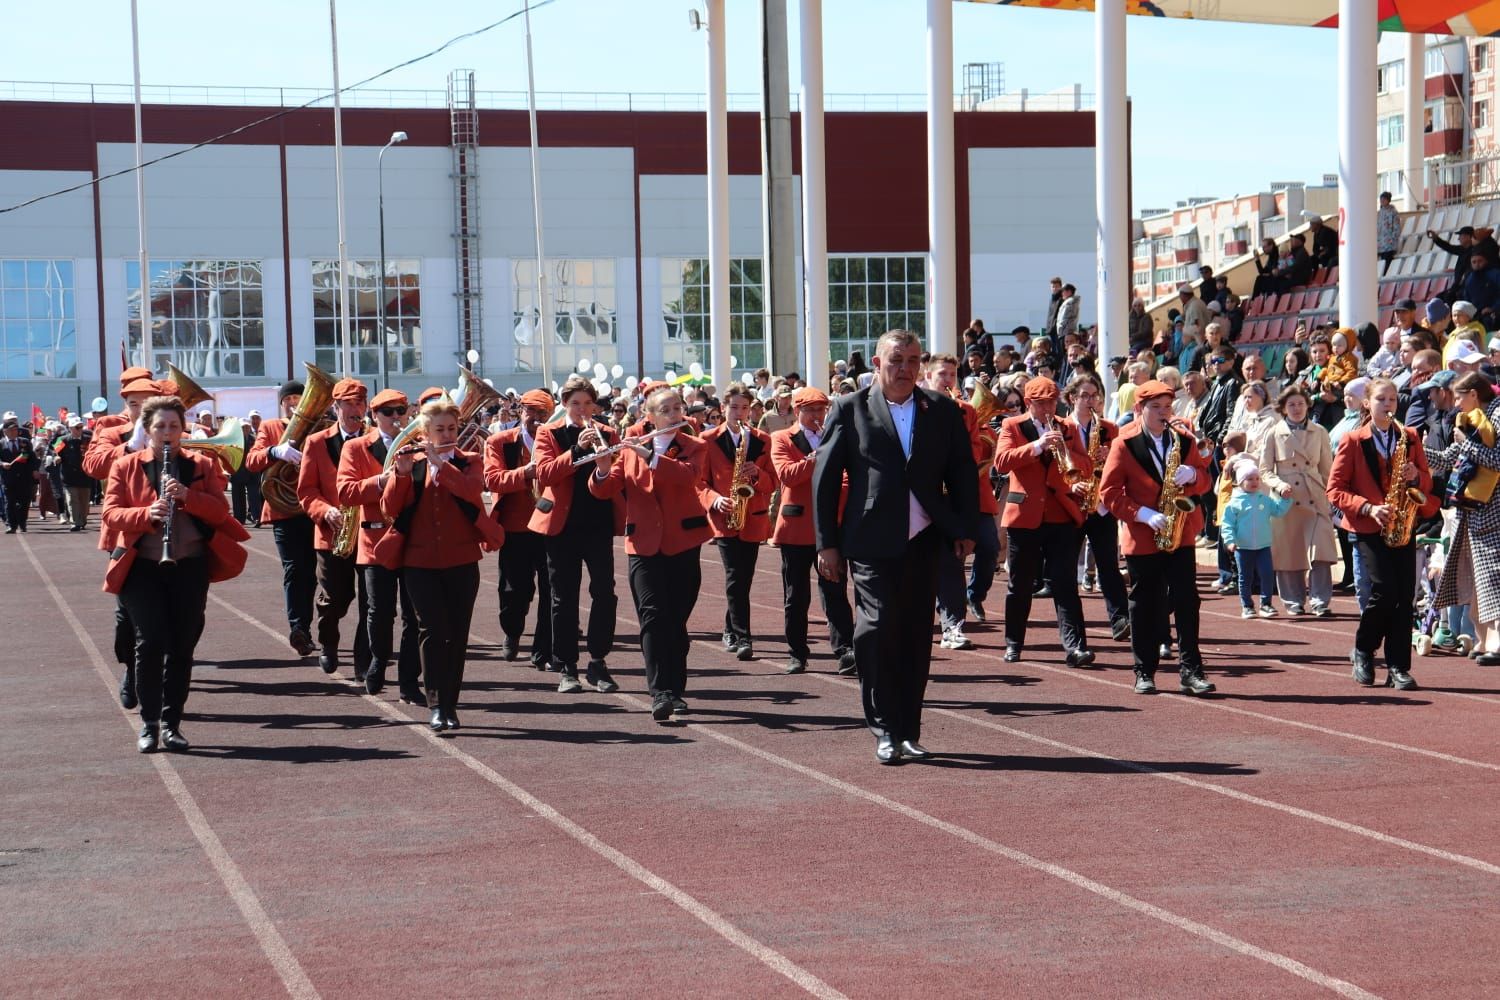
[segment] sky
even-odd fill
[[[1316,181],[1336,168],[1336,32],[1326,30],[1130,17],[1128,94],[1132,100],[1133,205],[1164,208],[1192,196],[1229,196],[1263,190],[1270,181]],[[258,0],[250,5],[204,4],[199,0],[139,0],[143,84],[331,88],[328,7],[318,0]],[[555,0],[531,13],[538,91],[702,94],[705,87],[704,36],[689,29],[689,0]],[[121,0],[75,0],[59,7],[36,3],[10,5],[0,42],[0,80],[130,84],[131,74],[129,4]],[[1090,14],[955,3],[955,74],[967,62],[1003,62],[1008,91],[1037,93],[1078,84],[1093,92],[1093,20]],[[925,90],[925,0],[823,0],[826,94],[922,94]],[[340,71],[346,85],[412,58],[520,8],[520,0],[435,0],[416,6],[405,0],[342,0],[338,3]],[[481,91],[525,88],[524,38],[519,18],[370,85],[381,88],[441,90],[451,68],[472,68]],[[759,0],[727,0],[728,87],[732,93],[753,94],[760,89]],[[797,0],[786,0],[791,31],[791,90],[800,86]]]

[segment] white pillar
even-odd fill
[[[829,340],[826,211],[826,173],[823,96],[822,0],[800,0],[801,89],[800,110],[804,300],[805,322],[804,329],[808,384],[827,392],[826,372],[830,358]]]
[[[1409,211],[1417,210],[1426,200],[1423,118],[1425,103],[1425,66],[1426,34],[1415,32],[1408,35],[1404,121],[1405,149],[1406,154],[1405,183],[1403,192],[1392,192],[1394,197],[1404,195],[1405,208]]]
[[[334,155],[338,252],[338,274],[339,286],[338,315],[340,334],[340,372],[347,377],[355,376],[351,354],[348,271],[344,192],[341,114],[341,91],[338,55],[338,40],[336,20],[336,0],[329,0],[330,27],[331,31],[334,117]]]
[[[707,0],[707,163],[710,303],[710,377],[719,392],[733,379],[730,369],[729,233],[726,53],[724,0]]]
[[[1109,391],[1114,390],[1113,379],[1104,361],[1126,351],[1130,285],[1129,208],[1126,165],[1128,158],[1126,73],[1127,57],[1125,0],[1097,0],[1095,7],[1095,76],[1096,312],[1099,326],[1098,345],[1099,369]]]
[[[141,82],[139,49],[138,8],[136,0],[131,1],[131,18],[134,85],[133,97],[134,115],[137,212],[138,230],[138,254],[140,277],[141,366],[154,371],[153,340],[146,204],[145,197]],[[101,357],[101,369],[105,360]]]
[[[1376,6],[1365,0],[1340,0],[1338,33],[1339,105],[1339,184],[1340,212],[1339,325],[1355,328],[1377,319],[1378,273],[1375,236],[1377,200],[1375,87],[1378,35]]]
[[[952,0],[927,0],[928,140],[927,158],[929,243],[928,274],[929,297],[927,343],[929,351],[953,350],[958,337],[958,320],[956,308],[956,237],[953,86]]]

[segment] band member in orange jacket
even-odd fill
[[[640,625],[641,644],[654,719],[666,722],[674,712],[686,711],[687,660],[690,644],[687,623],[697,599],[701,581],[700,548],[712,534],[698,491],[709,446],[682,430],[641,441],[617,455],[596,459],[587,487],[597,497],[623,496],[626,513],[625,545],[628,556],[631,591]],[[663,388],[652,392],[645,402],[645,433],[686,422],[684,402],[673,390]]]
[[[722,393],[725,423],[704,433],[701,438],[706,450],[705,469],[699,492],[707,511],[724,570],[727,602],[723,637],[724,647],[743,661],[754,657],[750,619],[750,592],[760,546],[770,535],[770,498],[778,483],[770,455],[770,436],[748,423],[754,396],[742,383],[730,383]],[[740,480],[734,479],[738,467]],[[738,516],[740,523],[731,523]]]
[[[277,511],[267,499],[263,505],[262,524],[270,524],[283,569],[284,602],[289,628],[289,644],[302,658],[310,655],[318,649],[311,636],[314,598],[317,581],[317,565],[314,547],[314,529],[311,519],[301,510],[290,513]],[[281,440],[289,419],[295,411],[305,389],[301,381],[287,381],[278,390],[279,416],[262,422],[254,445],[244,458],[244,465],[251,472],[264,473],[276,459],[300,465],[303,455],[292,443],[282,444]]]
[[[1200,604],[1196,585],[1195,538],[1204,517],[1197,499],[1212,488],[1207,459],[1198,449],[1194,435],[1170,427],[1175,391],[1160,381],[1150,379],[1135,389],[1135,419],[1120,432],[1106,459],[1100,490],[1104,507],[1126,528],[1125,555],[1130,577],[1129,615],[1137,694],[1155,694],[1154,675],[1159,664],[1161,645],[1167,641],[1173,614],[1177,626],[1181,691],[1199,696],[1216,690],[1205,680],[1199,640]],[[1164,495],[1175,509],[1175,528],[1163,549],[1156,536],[1172,527],[1168,513],[1162,510]],[[1169,482],[1166,476],[1168,465],[1176,465]]]
[[[225,494],[226,482],[215,457],[179,448],[186,424],[184,407],[176,397],[153,397],[144,404],[139,418],[148,435],[147,445],[117,459],[111,467],[101,516],[116,541],[105,580],[105,591],[117,594],[128,610],[135,637],[136,684],[143,726],[136,741],[139,752],[153,752],[159,744],[174,752],[190,746],[181,731],[183,711],[189,692],[194,651],[204,629],[208,584],[235,577],[244,567],[246,531],[232,518]]]
[[[535,669],[546,670],[552,658],[551,590],[548,578],[545,536],[532,531],[529,527],[541,490],[535,458],[536,435],[556,407],[551,393],[539,388],[521,395],[521,424],[492,434],[484,446],[485,487],[496,499],[493,515],[506,531],[506,543],[499,553],[499,621],[503,636],[504,659],[515,661],[534,594],[538,609],[535,635],[529,658]]]
[[[810,655],[808,640],[808,617],[811,595],[808,575],[815,572],[816,543],[813,520],[812,482],[817,452],[830,403],[828,396],[814,387],[804,387],[794,392],[792,406],[796,424],[771,434],[771,458],[781,489],[781,507],[772,537],[780,551],[784,601],[784,627],[791,657],[785,672],[791,674],[804,672]],[[838,672],[845,675],[854,673],[853,618],[845,582],[817,577],[820,602],[829,626],[830,642],[838,661]]]
[[[1010,474],[1010,491],[1002,522],[1007,530],[1009,556],[1005,620],[1006,662],[1018,661],[1023,651],[1036,574],[1045,572],[1058,618],[1060,637],[1068,666],[1084,666],[1093,662],[1096,656],[1089,650],[1078,593],[1076,567],[1080,527],[1084,518],[1073,489],[1075,477],[1087,478],[1093,471],[1075,425],[1056,416],[1058,388],[1050,378],[1039,376],[1027,381],[1023,394],[1029,412],[1003,421],[994,465],[1000,472]]]
[[[357,596],[355,632],[353,643],[355,680],[363,681],[371,661],[366,624],[368,609],[367,588],[357,569],[356,552],[343,557],[334,553],[335,543],[345,524],[337,489],[337,475],[341,455],[347,444],[364,436],[366,429],[367,389],[358,379],[346,378],[336,383],[331,393],[336,422],[328,429],[310,434],[304,442],[304,459],[299,468],[297,493],[299,501],[315,528],[314,542],[318,587],[314,604],[320,665],[325,673],[333,673],[339,666],[340,622]]]
[[[1104,395],[1102,383],[1096,375],[1084,373],[1074,377],[1063,394],[1073,408],[1072,421],[1078,427],[1080,441],[1088,455],[1093,470],[1091,480],[1082,480],[1073,490],[1081,499],[1092,486],[1096,502],[1092,509],[1084,510],[1085,519],[1082,528],[1082,537],[1092,548],[1097,577],[1114,639],[1118,641],[1127,638],[1130,630],[1125,585],[1119,569],[1118,522],[1096,501],[1099,496],[1098,483],[1102,478],[1104,460],[1120,431],[1117,425],[1103,418]]]
[[[121,412],[96,419],[91,440],[83,461],[84,472],[93,479],[106,481],[113,461],[125,452],[125,444],[138,436],[137,450],[147,442],[144,429],[136,431],[141,409],[145,401],[161,393],[148,368],[128,367],[120,374],[120,388],[125,407]],[[114,653],[123,670],[119,693],[122,708],[133,709],[137,704],[133,667],[135,642],[135,633],[123,603],[116,597]],[[115,548],[113,534],[101,523],[99,549],[108,552]]]
[[[422,669],[431,716],[429,726],[436,733],[459,729],[456,708],[463,678],[473,610],[480,580],[479,564],[484,546],[499,547],[504,537],[503,529],[482,510],[483,475],[481,455],[457,450],[459,408],[449,400],[441,397],[424,405],[419,418],[424,421],[423,442],[398,454],[381,499],[382,516],[394,522],[394,534],[382,541],[399,540],[399,552],[383,557],[386,565],[402,568],[417,618]]]
[[[402,581],[402,571],[379,564],[375,549],[391,528],[391,521],[380,511],[380,498],[392,474],[383,468],[395,439],[405,424],[409,406],[406,395],[398,390],[385,389],[370,401],[376,427],[365,435],[346,442],[340,455],[337,481],[338,500],[342,506],[359,506],[360,530],[355,558],[368,599],[365,628],[371,654],[364,676],[366,691],[373,695],[383,690],[387,667],[393,655],[393,632],[399,597],[401,635],[398,662],[399,697],[403,703],[427,705],[420,681],[421,672],[416,619],[407,585]]]
[[[1441,498],[1433,496],[1432,478],[1419,432],[1394,421],[1399,397],[1393,381],[1378,377],[1367,386],[1368,420],[1341,438],[1327,484],[1327,497],[1344,515],[1346,527],[1355,534],[1363,566],[1371,581],[1370,598],[1361,614],[1351,656],[1353,677],[1360,685],[1374,685],[1374,656],[1383,645],[1388,673],[1386,684],[1400,690],[1416,689],[1410,673],[1412,609],[1416,583],[1415,531],[1398,545],[1383,536],[1396,514],[1389,499],[1403,487],[1421,492],[1421,501],[1407,494],[1406,501],[1417,507],[1417,522],[1436,513]],[[1406,444],[1406,461],[1401,469],[1392,469],[1394,453],[1403,436]]]
[[[613,648],[617,603],[614,578],[613,537],[624,532],[624,504],[596,496],[586,485],[593,474],[592,463],[574,464],[589,453],[617,442],[615,430],[594,420],[598,394],[587,377],[569,376],[559,393],[566,412],[561,419],[543,425],[536,434],[535,462],[542,491],[529,525],[530,530],[544,536],[550,585],[553,662],[560,673],[558,692],[571,693],[583,690],[576,671],[579,654],[579,594],[584,566],[588,567],[590,608],[587,630],[588,663],[586,679],[604,694],[619,689],[607,668],[606,658]]]

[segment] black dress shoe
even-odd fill
[[[900,743],[900,751],[903,756],[916,760],[924,760],[932,758],[933,754],[921,745],[915,741],[909,740],[905,740]]]
[[[420,690],[408,689],[401,689],[399,696],[399,701],[404,704],[423,706],[427,706],[427,699],[424,693]]]
[[[686,713],[689,709],[688,703],[679,695],[673,694],[670,698],[674,714]]]
[[[1049,583],[1036,591],[1032,595],[1036,598],[1050,598],[1053,593]]]
[[[800,674],[806,672],[806,664],[805,660],[794,657],[788,661],[787,665],[784,669],[784,673],[789,675],[794,674]]]
[[[1145,695],[1153,695],[1157,693],[1157,689],[1152,676],[1138,671],[1135,675],[1134,689],[1135,693]]]
[[[319,656],[319,666],[325,674],[331,674],[337,671],[339,663],[336,655],[325,650]]]
[[[145,725],[140,731],[137,742],[137,748],[139,753],[151,753],[157,749],[159,732],[157,726]]]
[[[748,661],[754,658],[753,647],[747,642],[739,645],[736,651],[736,658],[741,661]]]
[[[441,708],[432,708],[428,727],[435,733],[442,733],[447,725]]]
[[[177,728],[170,726],[163,726],[161,732],[161,743],[166,750],[174,752],[184,752],[189,749],[190,745]]]
[[[1003,662],[1012,663],[1018,662],[1021,658],[1022,650],[1019,645],[1007,642],[1005,651],[1002,658]]]
[[[1417,684],[1408,671],[1394,667],[1389,667],[1385,685],[1401,691],[1417,690]]]
[[[978,623],[987,623],[988,621],[986,610],[980,602],[971,599],[967,602],[970,613]]]
[[[893,741],[889,735],[882,735],[877,738],[876,758],[879,763],[887,765],[901,763],[901,750]]]
[[[133,677],[133,668],[127,666],[119,687],[119,697],[122,708],[129,710],[136,708],[138,703]]]
[[[853,675],[856,671],[856,658],[853,650],[846,650],[839,655],[839,664],[837,672],[841,675]]]
[[[600,693],[613,693],[619,690],[619,684],[611,677],[604,660],[590,660],[587,665],[585,679]]]
[[[455,710],[449,710],[444,717],[444,726],[447,731],[452,731],[460,728],[460,724]]]
[[[663,692],[654,696],[651,713],[654,720],[661,722],[669,720],[673,711],[672,700],[670,694]]]
[[[1083,649],[1077,649],[1068,651],[1065,658],[1068,665],[1074,667],[1080,667],[1092,664],[1096,659],[1095,655],[1091,650]]]
[[[1175,654],[1170,643],[1164,643],[1159,645],[1159,659],[1164,660],[1173,659]]]
[[[1474,657],[1476,664],[1482,666],[1500,666],[1500,653],[1494,653],[1487,652],[1481,653]]]
[[[294,629],[289,636],[289,643],[299,656],[306,657],[316,651],[317,647],[312,641],[308,631],[301,629]]]
[[[376,695],[382,691],[385,683],[385,667],[381,665],[373,665],[365,672],[364,683],[367,694]]]
[[[1194,695],[1202,695],[1214,692],[1216,687],[1205,679],[1200,668],[1189,670],[1181,670],[1180,675],[1180,688],[1183,693]]]
[[[1371,654],[1356,649],[1351,652],[1352,674],[1354,680],[1360,685],[1369,687],[1374,685],[1374,669]]]
[[[513,662],[518,658],[519,652],[519,639],[506,636],[503,641],[502,648],[503,659],[508,662]]]

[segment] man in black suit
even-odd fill
[[[866,722],[877,737],[876,759],[884,765],[932,756],[920,743],[922,703],[929,671],[940,546],[951,546],[962,561],[974,548],[978,522],[977,469],[962,414],[953,399],[917,386],[923,348],[916,335],[903,329],[886,332],[877,343],[874,383],[835,402],[819,448],[813,483],[818,572],[830,581],[843,579],[846,562],[853,575],[856,600],[854,647]],[[838,514],[844,476],[848,476],[848,497],[842,523]]]
[[[22,433],[18,416],[11,411],[4,414],[3,429],[0,433],[0,474],[3,478],[6,505],[5,514],[7,535],[26,531],[28,514],[35,488],[34,471],[36,467],[30,437]]]

